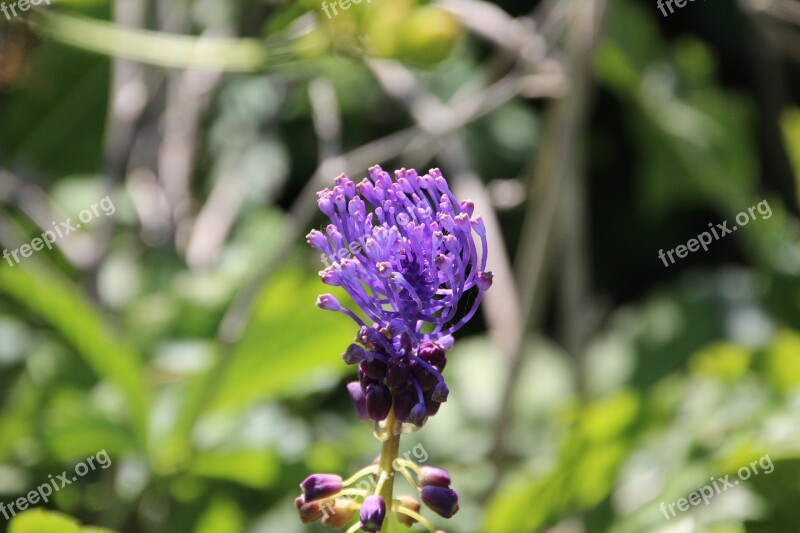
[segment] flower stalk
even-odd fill
[[[384,482],[377,487],[379,496],[383,498],[385,502],[393,502],[394,477],[395,479],[394,465],[399,453],[399,448],[401,433],[396,430],[396,421],[393,408],[386,419],[385,438],[382,443],[379,467],[380,476]],[[389,532],[389,521],[384,521],[381,532]]]

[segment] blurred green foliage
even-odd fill
[[[363,2],[328,19],[319,0],[284,3],[207,1],[181,3],[172,13],[186,32],[126,29],[111,21],[114,5],[106,2],[65,2],[31,16],[25,70],[0,94],[0,243],[10,249],[39,235],[42,204],[63,221],[110,192],[118,211],[66,239],[78,251],[102,247],[96,261],[79,262],[64,250],[43,251],[15,266],[0,264],[0,502],[10,502],[74,463],[104,448],[114,461],[10,522],[0,519],[0,531],[23,533],[128,531],[167,532],[322,532],[322,526],[300,526],[292,504],[300,480],[313,471],[350,471],[378,453],[370,428],[357,421],[344,392],[348,369],[338,357],[356,332],[349,320],[314,308],[321,266],[299,237],[289,210],[315,170],[319,140],[314,127],[313,82],[329,82],[343,126],[340,142],[349,151],[413,124],[365,66],[364,55],[405,64],[430,94],[445,100],[514,62],[488,53],[489,46],[441,4],[409,0]],[[800,228],[797,222],[797,181],[800,176],[800,109],[797,96],[781,109],[776,123],[795,182],[783,185],[769,172],[758,92],[730,81],[737,76],[758,82],[746,66],[725,60],[743,53],[744,43],[723,43],[694,25],[716,8],[727,24],[746,15],[699,2],[665,22],[653,7],[622,0],[611,7],[592,67],[598,90],[587,136],[592,283],[607,308],[579,354],[567,353],[551,321],[528,339],[512,400],[508,463],[500,466],[490,457],[507,379],[505,361],[482,323],[458,339],[446,367],[451,399],[422,431],[404,438],[400,453],[421,445],[432,463],[449,469],[461,495],[461,512],[441,526],[457,532],[611,531],[615,533],[660,531],[761,532],[797,531],[800,513]],[[519,97],[458,128],[474,168],[488,187],[513,181],[524,190],[545,131],[544,107]],[[217,68],[226,73],[198,93],[207,105],[197,117],[196,163],[188,174],[186,205],[162,207],[172,199],[152,194],[159,162],[181,146],[160,152],[170,112],[192,99],[170,96],[180,72],[160,66]],[[139,81],[125,88],[148,93],[128,144],[110,135],[113,74],[135,63],[112,63],[110,56],[150,62]],[[667,269],[656,255],[767,198],[773,213]],[[775,471],[754,478],[666,522],[658,504],[675,501],[767,454]],[[224,205],[223,216],[195,241],[218,244],[209,261],[190,264],[191,238],[175,214],[185,207],[198,224],[212,199]],[[528,242],[518,242],[527,192],[493,199],[512,260]],[[495,5],[518,17],[531,7],[522,1]],[[426,164],[433,158],[416,153],[396,165]],[[124,145],[121,176],[112,175],[119,142]],[[206,30],[231,37],[210,44],[199,36]],[[12,53],[4,33],[0,54]]]

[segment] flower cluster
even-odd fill
[[[334,529],[339,529],[349,522],[358,513],[359,519],[348,531],[362,530],[369,533],[381,532],[387,513],[387,504],[383,497],[377,494],[369,494],[364,489],[349,488],[356,480],[365,475],[376,475],[380,469],[377,464],[364,469],[347,481],[334,474],[312,474],[300,484],[303,494],[295,499],[295,505],[303,523],[310,523],[321,520],[323,524]],[[451,518],[458,510],[458,495],[450,486],[451,482],[450,475],[446,470],[436,467],[419,467],[410,461],[396,458],[393,468],[402,473],[419,493],[422,501],[426,506],[444,518]],[[397,514],[400,522],[409,527],[419,521],[432,531],[432,527],[419,513],[421,506],[419,500],[411,496],[404,495],[392,500],[391,510]],[[353,497],[364,497],[360,505]]]
[[[420,176],[414,169],[396,170],[394,179],[377,165],[369,169],[369,177],[357,184],[345,175],[337,177],[333,188],[318,192],[318,208],[331,220],[324,231],[313,230],[306,236],[309,244],[321,252],[326,268],[319,273],[323,283],[343,289],[364,314],[360,315],[342,305],[331,293],[318,296],[317,307],[346,314],[360,327],[353,343],[341,355],[347,364],[358,365],[358,380],[347,385],[359,418],[374,420],[376,433],[383,442],[398,440],[400,433],[421,428],[450,394],[442,373],[447,361],[446,350],[453,346],[453,333],[469,321],[477,310],[483,294],[492,284],[492,274],[486,271],[487,255],[486,231],[481,217],[473,217],[474,205],[469,201],[458,202],[438,168]],[[359,509],[361,518],[350,530],[382,531],[387,509],[403,514],[401,521],[428,523],[416,512],[421,505],[413,499],[386,501],[397,466],[391,458],[381,457],[380,463],[362,471],[380,478],[375,494],[355,494],[364,500],[359,504],[341,495],[354,494],[338,476],[319,474],[308,478],[301,486],[305,493],[296,502],[303,521],[320,518],[333,528],[334,522],[315,502],[327,502],[337,519],[350,518]],[[448,519],[458,509],[458,496],[450,487],[449,475],[441,469],[425,472],[412,464],[401,468],[409,482],[417,488],[424,504]],[[402,468],[409,468],[418,474],[415,478]],[[381,489],[388,479],[388,490]]]

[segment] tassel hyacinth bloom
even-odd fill
[[[359,418],[372,420],[383,444],[379,462],[363,471],[379,480],[373,493],[338,486],[325,476],[325,489],[305,488],[305,503],[320,497],[332,499],[347,493],[362,499],[360,520],[347,531],[385,531],[387,521],[383,520],[385,512],[401,514],[405,523],[418,521],[433,531],[432,526],[413,507],[391,498],[400,434],[423,426],[448,398],[449,389],[443,376],[448,350],[455,343],[452,335],[475,315],[485,291],[491,287],[492,274],[486,271],[487,255],[486,229],[481,218],[473,216],[474,206],[471,201],[458,201],[438,168],[420,176],[414,169],[399,169],[392,177],[377,165],[369,169],[369,176],[357,184],[344,174],[334,179],[334,187],[318,192],[318,207],[330,220],[324,231],[312,230],[307,237],[309,245],[321,252],[325,268],[318,274],[325,284],[343,289],[363,314],[343,306],[333,294],[321,294],[315,304],[322,309],[346,314],[359,326],[354,341],[341,355],[347,365],[358,365],[358,379],[347,387]],[[450,487],[449,473],[431,466],[421,470],[411,463],[399,467],[420,493],[425,504],[440,515],[450,518],[458,509],[458,495]]]

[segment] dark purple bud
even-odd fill
[[[477,276],[476,282],[479,290],[484,291],[488,290],[491,286],[493,281],[493,276],[492,272],[479,272]]]
[[[412,497],[407,495],[402,495],[397,498],[402,506],[410,510],[419,513],[421,506],[419,501]],[[397,516],[399,522],[409,527],[416,523],[416,520],[398,511]]]
[[[435,343],[427,342],[420,346],[418,355],[422,359],[442,372],[446,364],[446,354],[444,348]]]
[[[425,486],[449,487],[451,483],[451,479],[449,473],[445,470],[441,468],[429,466],[424,466],[420,469],[422,473],[421,484]]]
[[[386,377],[387,365],[380,359],[376,357],[370,357],[370,352],[366,352],[366,358],[360,362],[359,369],[362,372],[368,377],[375,380],[381,381]]]
[[[437,377],[432,374],[416,361],[413,361],[411,367],[413,377],[424,391],[430,391],[437,385],[439,381]]]
[[[410,413],[407,421],[419,427],[424,425],[428,417],[428,411],[423,403],[417,403],[412,409]]]
[[[403,390],[396,394],[394,400],[394,406],[395,416],[399,421],[404,422],[408,421],[411,411],[418,401],[416,391],[411,387]]]
[[[368,417],[377,421],[383,420],[388,416],[392,403],[391,394],[387,387],[380,385],[371,385],[367,387],[366,401]]]
[[[386,381],[391,391],[396,391],[404,388],[408,385],[411,373],[409,366],[407,364],[398,362],[391,365],[388,370],[386,376]]]
[[[366,396],[367,387],[371,385],[379,385],[381,381],[373,379],[369,377],[359,368],[359,380],[363,392]]]
[[[337,498],[332,502],[328,502],[323,508],[323,513],[322,524],[332,529],[337,530],[343,528],[352,518],[356,511],[352,499],[348,498]]]
[[[370,495],[365,498],[362,504],[360,512],[361,528],[366,532],[371,533],[375,533],[381,530],[386,513],[386,506],[382,497],[375,495]]]
[[[355,381],[348,383],[347,388],[358,417],[362,420],[366,420],[368,417],[367,410],[366,397],[360,383]]]
[[[298,496],[294,502],[300,518],[301,522],[305,524],[313,523],[323,517],[323,511],[320,509],[319,502],[306,502],[303,496]]]
[[[426,408],[429,416],[433,416],[437,414],[442,404],[433,400],[432,397],[433,394],[432,391],[424,392],[424,399]]]
[[[458,501],[458,496],[454,489],[436,486],[424,486],[421,491],[421,498],[424,504],[436,513],[445,518],[450,518],[459,510]]]
[[[317,297],[316,306],[322,309],[332,311],[338,311],[342,309],[341,305],[338,301],[333,295],[329,294],[322,294]]]
[[[349,365],[361,362],[365,356],[365,352],[363,348],[357,344],[350,344],[346,350],[342,355],[343,360]]]
[[[449,394],[449,390],[445,382],[443,381],[437,384],[432,393],[431,398],[434,402],[441,403],[446,402]]]
[[[344,482],[340,476],[333,474],[313,474],[305,479],[299,486],[303,489],[305,502],[312,502],[332,496],[341,491]]]

